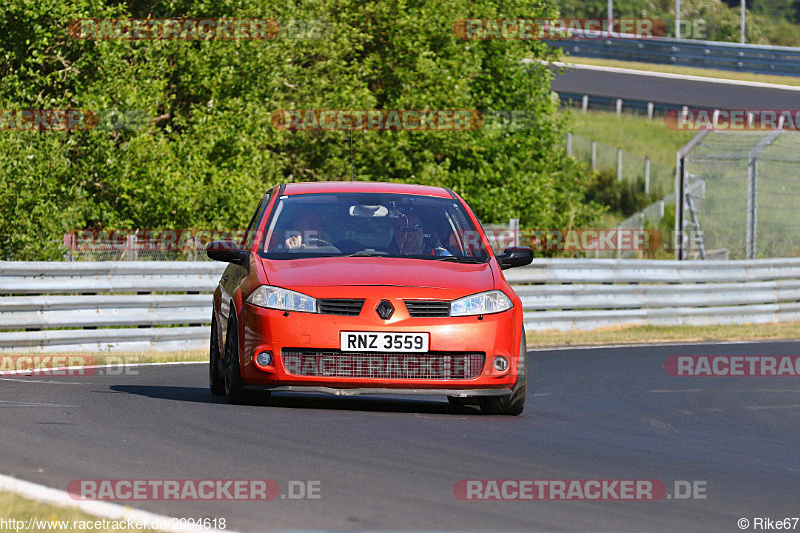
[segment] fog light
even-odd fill
[[[260,366],[264,367],[269,366],[272,362],[272,355],[270,351],[266,351],[258,354],[256,358],[256,363]]]
[[[507,370],[509,365],[508,361],[505,357],[501,356],[496,356],[494,359],[493,365],[495,369],[500,372],[503,372]]]

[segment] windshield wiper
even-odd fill
[[[389,255],[388,253],[375,251],[371,252],[364,251],[360,251],[350,254],[346,254],[340,257],[384,257]]]
[[[448,261],[462,263],[468,263],[473,264],[484,263],[485,259],[471,257],[455,256],[439,256],[430,259],[440,261]]]

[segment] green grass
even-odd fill
[[[678,131],[667,128],[661,116],[649,121],[646,117],[622,114],[618,116],[614,113],[590,111],[586,113],[570,109],[570,132],[593,139],[604,144],[613,146],[638,155],[650,157],[651,161],[670,167],[675,167],[676,152],[698,132],[690,131]]]
[[[720,79],[727,79],[741,81],[749,81],[782,85],[800,86],[800,77],[758,74],[752,73],[699,68],[637,62],[568,56],[563,61],[567,63],[602,66],[620,68],[696,76]]]
[[[208,348],[191,350],[159,352],[154,351],[134,352],[102,352],[80,351],[67,351],[56,353],[50,353],[31,351],[0,352],[0,371],[7,371],[17,369],[73,367],[103,365],[112,365],[120,368],[124,365],[131,365],[148,363],[208,361]],[[36,358],[32,361],[18,361],[18,356],[32,356]]]
[[[551,347],[593,345],[638,344],[669,342],[702,342],[756,340],[775,340],[800,339],[800,322],[784,323],[705,326],[645,326],[623,327],[584,332],[527,332],[527,347]]]
[[[43,521],[68,521],[68,528],[62,529],[55,524],[50,528],[45,525],[41,525],[37,528],[30,529],[24,528],[19,531],[42,531],[46,530],[55,531],[87,532],[126,531],[154,531],[150,529],[128,529],[126,523],[121,520],[117,522],[120,528],[114,529],[112,524],[110,528],[94,528],[95,522],[104,520],[82,512],[76,507],[68,507],[64,508],[42,503],[28,499],[10,492],[0,492],[0,516],[7,521],[11,519],[26,522],[32,518]],[[86,522],[93,527],[87,528],[81,526],[80,522]],[[14,527],[5,529],[9,531],[15,531]]]

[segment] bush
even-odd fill
[[[376,0],[267,1],[197,0],[123,3],[92,0],[10,0],[0,14],[0,109],[120,109],[144,111],[151,120],[137,131],[93,131],[64,133],[0,132],[0,226],[0,257],[26,260],[59,257],[63,232],[75,228],[244,228],[261,194],[277,182],[349,179],[351,169],[347,133],[293,133],[274,129],[269,116],[277,109],[398,108],[527,110],[537,118],[529,131],[479,131],[454,133],[360,132],[355,133],[355,179],[399,181],[448,186],[463,195],[484,222],[499,222],[514,217],[530,228],[590,225],[600,210],[583,202],[590,178],[585,166],[568,157],[559,144],[566,129],[549,88],[552,75],[543,65],[523,66],[522,58],[555,59],[557,53],[539,41],[463,41],[453,34],[454,21],[468,17],[556,17],[550,2],[482,2],[425,0],[387,3]],[[330,33],[318,40],[232,41],[80,41],[69,38],[65,29],[72,18],[149,17],[271,17],[277,19],[322,19],[330,23]]]

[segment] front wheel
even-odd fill
[[[228,324],[225,347],[225,371],[224,388],[227,401],[232,404],[244,404],[248,403],[247,393],[244,389],[244,383],[241,377],[238,340],[238,327],[235,315],[235,309],[232,304],[231,309],[231,315]]]
[[[519,357],[517,379],[511,390],[511,394],[502,396],[482,398],[480,405],[483,414],[503,415],[510,415],[515,416],[521,414],[525,407],[527,383],[527,352],[525,332],[523,331],[521,337],[521,343]]]
[[[216,319],[212,317],[210,344],[209,379],[211,393],[215,395],[221,395],[225,394],[225,389],[224,378],[220,370],[220,355],[218,341],[218,335],[216,323]]]

